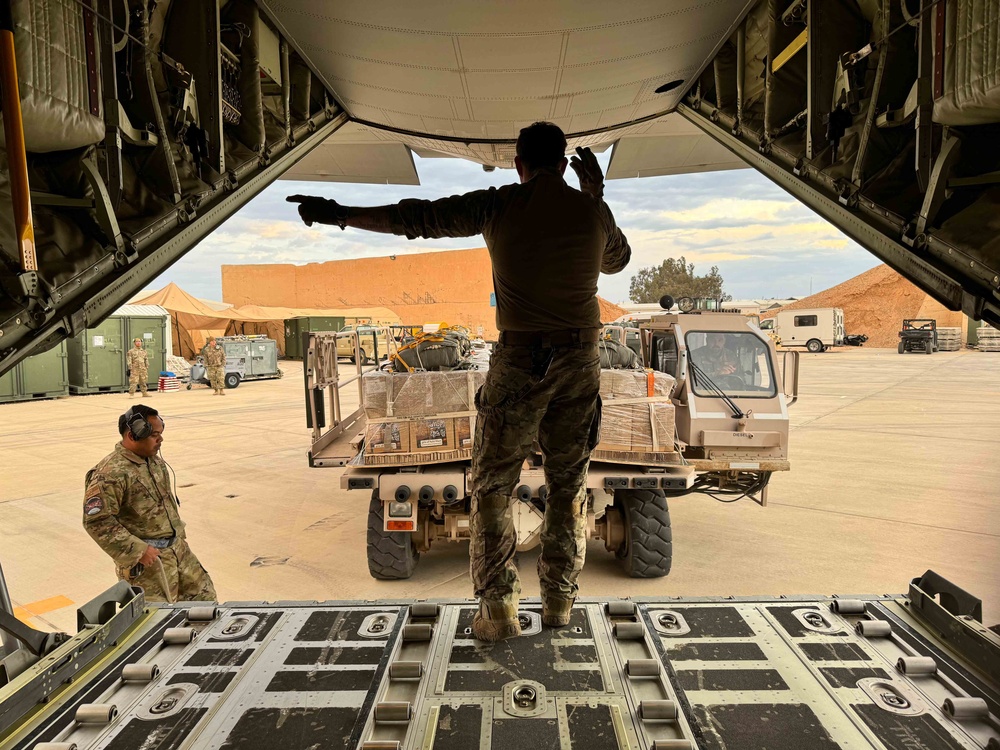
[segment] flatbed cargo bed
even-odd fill
[[[121,607],[113,619],[89,627],[0,690],[0,750],[64,747],[127,749],[224,748],[303,750],[318,748],[531,749],[710,748],[722,750],[823,748],[903,750],[981,748],[1000,735],[996,661],[1000,639],[965,613],[972,599],[929,572],[905,596],[827,597],[698,597],[579,601],[566,628],[542,628],[538,600],[522,602],[523,636],[491,646],[471,639],[472,601],[236,602],[220,605],[210,619],[189,605],[143,606],[140,590],[121,585],[109,598]],[[121,680],[124,666],[157,665],[149,679]],[[940,593],[961,608],[949,614],[931,597]],[[103,721],[94,705],[115,705],[114,718]],[[902,657],[913,665],[905,675],[896,667]],[[949,716],[947,702],[967,716]]]

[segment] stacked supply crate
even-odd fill
[[[962,329],[959,327],[937,327],[938,347],[939,351],[957,351],[961,350],[963,346],[962,335]]]
[[[485,370],[458,370],[447,372],[398,373],[379,371],[367,373],[363,379],[364,407],[368,423],[366,431],[363,463],[369,465],[411,465],[461,460],[471,458],[475,417],[475,394],[485,381]]]
[[[592,455],[592,460],[648,464],[676,461],[674,407],[670,399],[675,382],[671,375],[651,370],[618,370],[606,369],[601,372],[602,419],[599,442]]]
[[[977,330],[978,347],[981,351],[990,352],[1000,352],[1000,330],[986,325],[984,325]]]
[[[367,373],[363,378],[364,408],[367,420],[363,452],[355,459],[358,464],[384,466],[407,466],[471,459],[476,419],[475,395],[485,381],[486,372],[482,370],[457,370],[448,372],[423,372],[399,373],[380,371]],[[677,461],[674,442],[674,408],[669,397],[676,381],[665,373],[638,370],[602,370],[600,391],[603,404],[599,441],[593,453],[594,460],[643,464],[672,463]]]

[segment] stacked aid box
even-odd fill
[[[1000,330],[984,325],[977,329],[978,348],[982,351],[987,352],[1000,352]]]
[[[939,351],[958,351],[962,349],[963,344],[962,329],[958,327],[937,327],[938,345]]]
[[[471,457],[475,419],[475,394],[485,381],[486,372],[482,370],[458,370],[446,372],[431,372],[396,373],[385,371],[369,372],[363,378],[363,406],[368,420],[362,464],[387,466],[424,464],[463,460]]]
[[[459,461],[471,458],[476,418],[475,395],[486,379],[486,370],[459,370],[448,372],[395,373],[384,371],[369,372],[363,378],[363,405],[367,420],[363,451],[356,460],[360,465],[401,466]],[[674,443],[674,408],[670,400],[675,380],[665,373],[640,370],[601,370],[602,421],[599,441],[592,459],[640,464],[676,461]]]

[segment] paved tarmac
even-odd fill
[[[988,626],[1000,618],[1000,354],[965,352],[899,356],[894,350],[845,349],[817,355],[802,354],[800,400],[792,407],[791,472],[774,475],[766,509],[746,500],[727,505],[698,494],[671,501],[675,567],[665,580],[627,579],[601,542],[591,542],[581,583],[583,596],[903,593],[911,579],[931,568],[983,599]],[[368,494],[339,489],[340,469],[309,469],[300,362],[284,362],[285,379],[247,383],[219,398],[206,388],[156,395],[148,401],[166,415],[164,454],[175,470],[189,540],[226,600],[302,600],[472,596],[467,569],[467,544],[439,544],[423,557],[412,580],[396,582],[374,581],[368,574],[364,553]],[[137,401],[116,393],[0,406],[0,559],[18,614],[37,628],[75,631],[75,608],[115,582],[114,565],[81,528],[84,473],[114,448],[118,415]],[[535,552],[519,555],[526,596],[538,596]]]

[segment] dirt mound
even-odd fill
[[[598,296],[597,298],[600,306],[601,321],[605,323],[612,322],[628,312],[625,309]]]
[[[845,282],[785,306],[781,310],[834,307],[844,309],[845,333],[863,333],[868,335],[867,347],[894,348],[898,342],[898,334],[903,320],[910,318],[933,318],[939,326],[963,326],[963,314],[945,309],[942,305],[887,266],[880,265]],[[761,314],[762,318],[773,317],[777,310]]]

